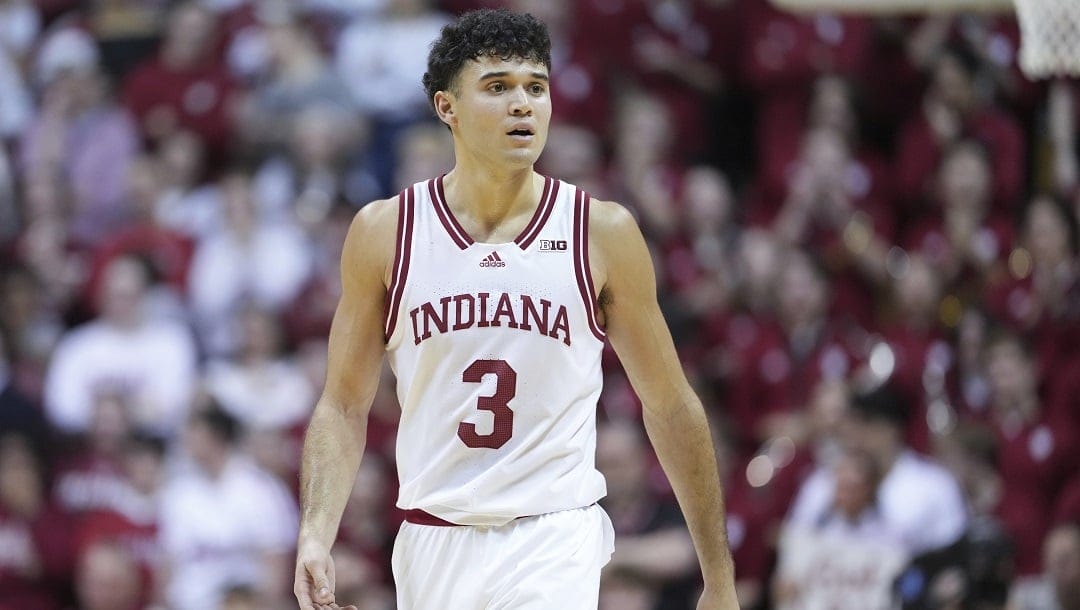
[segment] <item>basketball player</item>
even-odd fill
[[[613,550],[611,523],[597,502],[605,493],[605,482],[594,466],[596,403],[601,390],[601,348],[610,339],[643,403],[646,429],[680,503],[700,559],[705,585],[698,610],[737,609],[720,486],[704,409],[685,378],[655,297],[655,280],[647,247],[631,215],[617,204],[594,200],[572,185],[537,174],[533,167],[545,143],[551,111],[549,92],[550,42],[545,27],[529,15],[486,10],[468,13],[444,28],[431,50],[424,84],[438,116],[452,132],[457,164],[447,175],[411,186],[394,199],[371,203],[358,213],[347,236],[342,257],[343,292],[330,332],[328,375],[305,439],[301,480],[302,512],[294,590],[302,610],[336,608],[330,551],[364,447],[368,412],[385,352],[395,373],[402,411],[397,442],[399,506],[407,512],[392,554],[400,610],[596,610],[601,569]]]

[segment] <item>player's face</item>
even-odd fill
[[[548,71],[542,64],[520,59],[505,60],[498,57],[484,56],[466,64],[459,74],[453,92],[448,92],[440,106],[442,119],[451,125],[462,152],[490,162],[524,168],[529,167],[537,160],[545,145],[551,113]]]

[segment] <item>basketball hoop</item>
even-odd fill
[[[1080,0],[1015,0],[1022,40],[1019,60],[1021,69],[1029,77],[1034,79],[1071,76],[1080,76]]]

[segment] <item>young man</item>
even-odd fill
[[[393,565],[401,610],[596,610],[600,571],[613,549],[611,524],[596,503],[605,493],[604,480],[594,467],[596,402],[601,388],[600,356],[605,337],[613,344],[643,403],[646,429],[683,509],[703,570],[705,587],[698,610],[737,609],[720,486],[705,414],[683,373],[656,300],[654,275],[646,245],[631,215],[615,203],[593,201],[577,187],[534,173],[533,166],[544,146],[551,112],[549,92],[550,44],[546,28],[532,17],[503,11],[476,11],[445,27],[431,51],[424,83],[437,114],[453,134],[457,165],[445,176],[412,186],[394,199],[372,203],[356,215],[342,254],[343,293],[331,328],[327,382],[311,420],[303,454],[302,511],[295,589],[302,610],[336,608],[330,550],[364,447],[367,417],[385,351],[397,376],[402,413],[398,437],[399,505],[408,514],[396,540]]]

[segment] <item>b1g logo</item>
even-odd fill
[[[567,240],[539,240],[539,251],[563,252],[568,250],[568,244]]]

